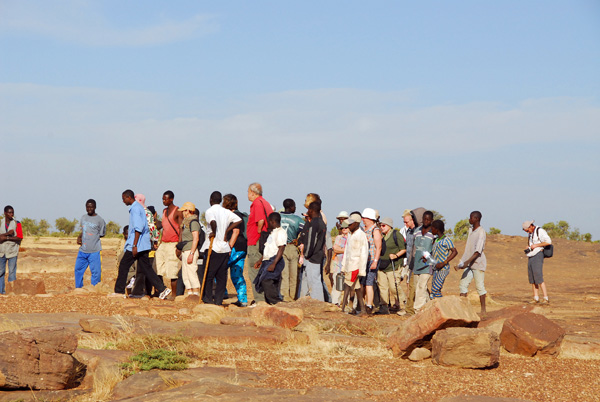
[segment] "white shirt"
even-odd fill
[[[359,276],[365,276],[368,257],[368,241],[365,232],[359,228],[354,233],[350,233],[345,249],[342,261],[342,272],[351,272],[359,270]]]
[[[528,245],[530,246],[534,244],[547,243],[551,244],[551,239],[547,233],[543,228],[539,227],[535,227],[534,232],[528,236]],[[532,257],[543,251],[544,247],[538,247],[533,250],[527,254],[528,257]]]
[[[471,264],[471,269],[475,270],[486,271],[487,262],[486,257],[484,252],[486,240],[486,230],[480,225],[476,230],[473,230],[471,226],[469,229],[467,241],[463,255],[459,262],[463,263],[467,260],[472,257],[475,252],[477,252],[481,255]]]
[[[226,230],[230,224],[241,221],[239,217],[231,211],[222,207],[221,205],[215,204],[205,211],[205,218],[207,223],[206,234],[206,238],[199,252],[203,252],[208,249],[210,242],[209,238],[212,231],[210,223],[215,220],[217,229],[213,243],[212,251],[219,253],[229,253],[231,249],[228,242],[224,239]]]
[[[269,235],[265,244],[263,255],[263,260],[265,261],[270,259],[276,256],[280,246],[285,246],[287,243],[287,232],[284,228],[280,227],[274,229]]]

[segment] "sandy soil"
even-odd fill
[[[269,386],[301,387],[322,386],[342,388],[391,391],[398,400],[436,400],[446,395],[473,394],[521,398],[536,401],[586,401],[599,400],[600,386],[597,379],[600,375],[600,360],[553,358],[522,358],[503,353],[500,366],[492,370],[461,370],[433,366],[430,361],[415,363],[393,358],[388,351],[374,351],[374,356],[356,356],[340,353],[317,351],[315,358],[297,360],[293,356],[250,348],[244,351],[244,357],[240,359],[239,350],[212,350],[208,355],[212,364],[266,372],[269,376],[266,381]],[[77,250],[74,238],[29,238],[24,240],[19,258],[18,276],[43,277],[47,291],[56,295],[44,298],[16,296],[0,297],[0,311],[6,313],[57,312],[69,311],[108,316],[117,314],[128,315],[136,313],[121,301],[94,294],[75,297],[66,292],[74,288],[72,271]],[[555,243],[555,256],[545,261],[544,273],[552,304],[544,308],[544,314],[565,328],[569,337],[600,339],[600,276],[596,270],[600,262],[600,245],[559,239]],[[526,238],[497,235],[488,237],[486,285],[490,298],[488,310],[496,310],[507,306],[528,302],[531,298],[531,287],[527,281],[527,259],[522,250],[526,247]],[[103,281],[112,285],[116,276],[116,255],[123,242],[118,239],[104,239],[103,244]],[[445,283],[444,294],[457,294],[460,274],[453,271]],[[175,303],[175,301],[135,300],[141,306]],[[405,318],[394,316],[369,319],[401,322]],[[464,242],[455,242],[460,255],[464,249]],[[187,317],[168,317],[170,321]],[[84,279],[89,284],[89,272]]]

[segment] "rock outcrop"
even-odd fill
[[[446,366],[454,366],[466,368],[484,368],[496,366],[499,362],[500,348],[500,343],[498,335],[494,332],[488,329],[470,328],[450,328],[436,332],[432,339],[432,361],[436,364]]]
[[[505,321],[500,337],[501,344],[508,352],[528,356],[533,356],[537,354],[557,355],[560,351],[561,344],[565,334],[565,330],[557,324],[542,315],[531,313],[523,313],[515,316]]]

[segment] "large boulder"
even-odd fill
[[[289,308],[267,305],[259,305],[252,309],[251,318],[259,325],[273,325],[290,329],[299,325],[302,321],[304,317],[303,310],[296,308]]]
[[[392,349],[394,356],[400,356],[406,353],[410,353],[414,348],[427,345],[436,331],[451,327],[472,327],[476,326],[480,319],[475,310],[471,305],[466,298],[457,296],[447,296],[442,298],[438,298],[426,304],[424,308],[417,314],[404,321],[398,328],[389,335],[388,340],[388,347]]]
[[[495,332],[499,335],[501,332],[505,321],[508,319],[520,314],[530,312],[536,307],[532,304],[525,304],[521,305],[516,305],[507,307],[496,311],[488,312],[486,317],[480,321],[477,327],[480,328],[486,328],[491,330]]]
[[[212,324],[219,324],[221,319],[226,315],[226,311],[224,307],[211,304],[197,304],[192,310],[192,314],[194,321],[198,321],[203,323]]]
[[[8,294],[12,293],[17,295],[21,295],[23,294],[27,295],[46,294],[45,286],[43,280],[39,279],[34,279],[20,278],[16,280],[11,282],[7,282],[6,287],[6,293]]]
[[[483,368],[496,366],[499,362],[500,348],[500,343],[498,335],[494,332],[488,329],[470,328],[460,328],[449,328],[436,332],[432,339],[432,361],[436,364],[446,366],[454,366],[468,368]]]
[[[508,352],[528,356],[533,356],[537,354],[557,355],[560,351],[561,344],[565,334],[565,330],[557,324],[542,315],[531,313],[523,313],[506,320],[500,335],[500,340],[503,346]]]
[[[86,367],[71,355],[76,351],[78,342],[75,334],[61,326],[51,326],[49,327],[39,327],[0,333],[2,344],[0,351],[0,389],[32,389],[59,390],[71,388],[78,386],[86,371]]]

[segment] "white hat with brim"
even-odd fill
[[[529,220],[522,223],[524,224],[522,226],[523,230],[527,230],[533,223],[534,225],[534,220]]]

